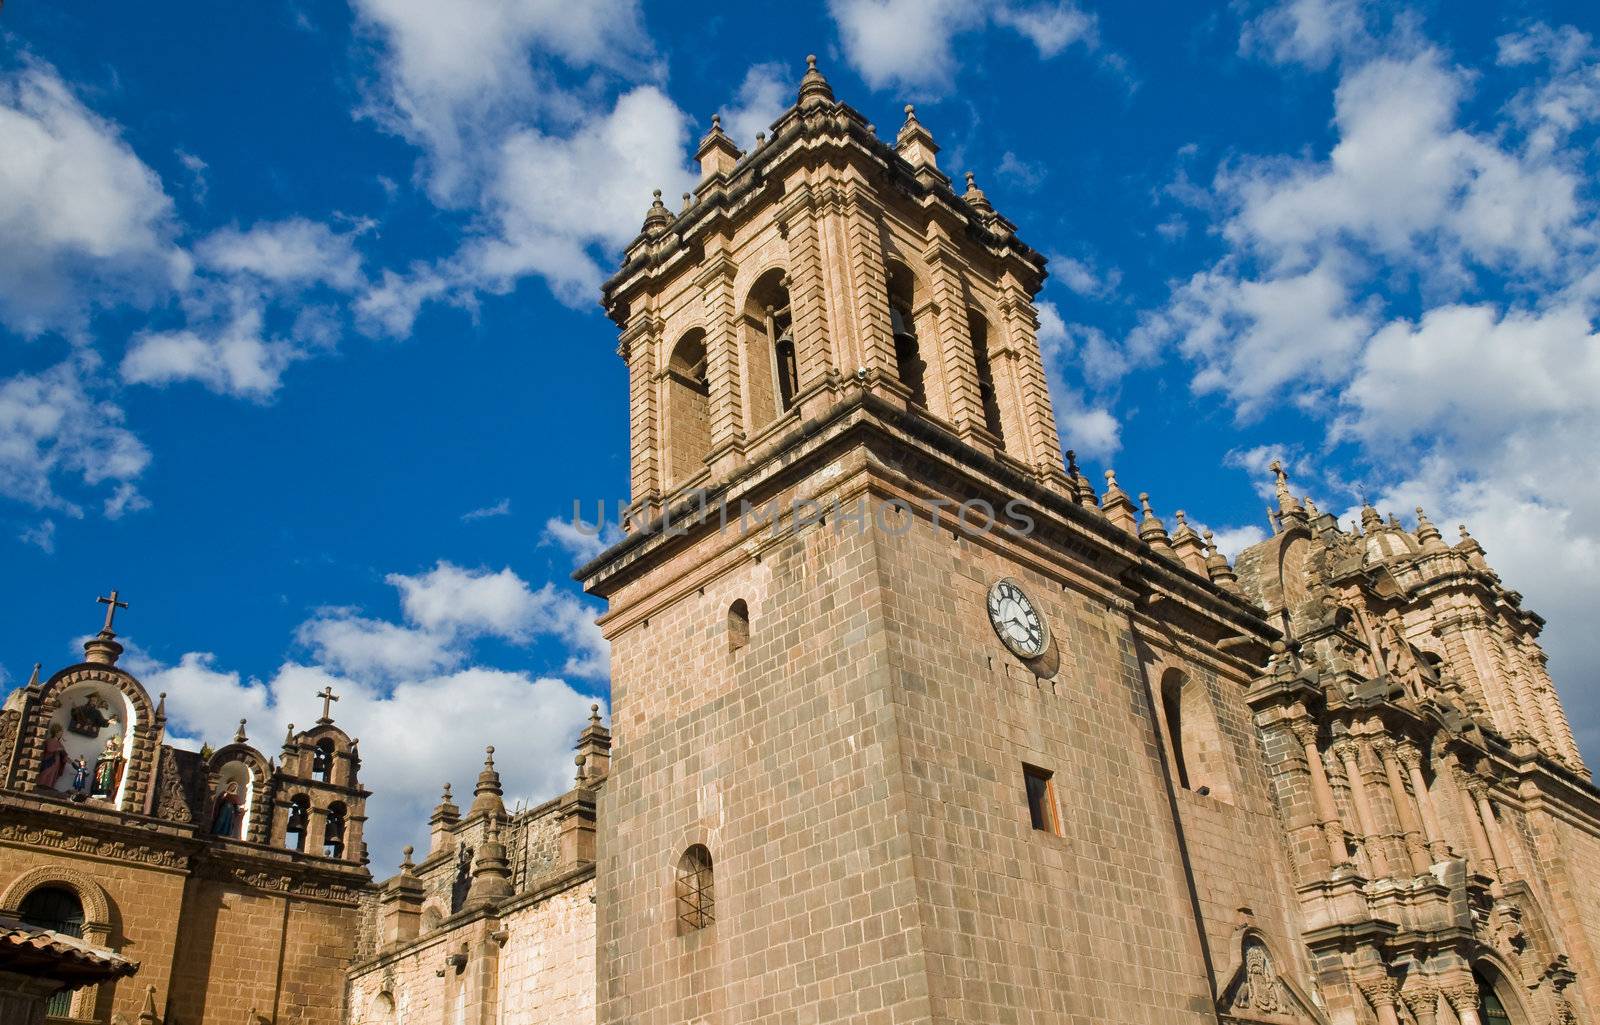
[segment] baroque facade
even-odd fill
[[[333,723],[325,691],[322,717],[310,730],[289,729],[280,751],[270,760],[248,742],[243,721],[230,745],[197,753],[166,744],[165,694],[153,701],[139,680],[116,663],[123,650],[111,626],[120,603],[112,592],[103,629],[85,644],[85,659],[40,681],[39,674],[9,696],[0,712],[0,914],[136,962],[136,974],[58,994],[47,1009],[50,1020],[151,1025],[241,1025],[336,1021],[343,1001],[346,969],[358,944],[359,903],[371,883],[361,838],[367,792],[359,785],[359,745]]]
[[[1451,545],[1419,510],[1412,529],[1369,509],[1347,527],[1295,494],[1279,470],[1273,536],[1229,561],[1177,511],[1170,530],[1147,495],[1129,496],[1111,472],[1098,490],[1058,442],[1033,305],[1046,265],[969,177],[961,190],[938,168],[936,140],[910,109],[892,144],[835,95],[812,61],[794,104],[745,152],[715,122],[697,150],[702,180],[675,214],[658,197],[603,295],[629,375],[631,502],[627,536],[577,574],[609,606],[600,623],[613,648],[612,726],[595,715],[579,739],[573,788],[553,801],[509,815],[491,748],[464,813],[447,787],[430,820],[426,853],[336,912],[352,944],[343,997],[263,1020],[387,1025],[849,1023],[1553,1025],[1600,1020],[1600,804],[1536,642],[1542,623],[1499,578],[1470,534]],[[59,824],[61,799],[35,796],[42,712],[34,714],[6,800],[44,802]],[[333,868],[275,851],[270,842],[229,855]],[[234,845],[185,837],[187,865]],[[129,768],[135,804],[159,772]]]

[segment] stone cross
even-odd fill
[[[332,691],[331,685],[327,685],[322,692],[319,692],[316,696],[322,698],[323,702],[323,712],[319,722],[324,724],[332,722],[330,704],[339,700],[339,697],[335,695]]]
[[[113,588],[108,597],[98,597],[97,602],[108,605],[103,632],[108,634],[112,633],[114,616],[118,608],[125,609],[129,607],[127,602],[119,601],[119,592]]]

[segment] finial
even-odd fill
[[[1104,473],[1104,477],[1107,482],[1107,486],[1108,490],[1117,490],[1116,471],[1113,469],[1107,469]]]
[[[597,726],[603,722],[599,712],[599,704],[594,702],[591,707],[590,723]]]
[[[1145,515],[1153,517],[1154,514],[1150,504],[1148,492],[1141,492],[1138,496],[1141,508]]]
[[[441,803],[449,803],[452,799],[452,786],[450,782],[444,782],[442,790]]]
[[[295,727],[294,723],[288,725],[283,747],[290,747],[294,745]]]
[[[1309,495],[1303,498],[1303,504],[1308,516],[1315,518],[1320,515],[1319,509]]]
[[[408,844],[403,847],[403,859],[400,867],[403,872],[413,867],[412,857],[414,852],[414,847]]]
[[[247,742],[246,730],[245,729],[247,720],[241,717],[238,726],[232,742],[239,744],[243,744]]]
[[[1204,530],[1202,534],[1205,550],[1208,557],[1217,552],[1217,547],[1214,541],[1214,534],[1209,528]]]
[[[1368,532],[1382,527],[1383,521],[1377,510],[1370,505],[1364,503],[1361,513],[1361,524],[1363,531]]]
[[[692,194],[686,191],[681,195],[682,203],[682,210],[687,211],[692,204]]]
[[[981,214],[989,215],[994,213],[993,207],[988,201],[984,192],[976,185],[974,172],[968,170],[964,175],[968,187],[963,197],[969,206]]]
[[[1069,449],[1065,452],[1068,473],[1072,476],[1077,476],[1079,472],[1075,450]]]
[[[1268,467],[1276,475],[1276,495],[1280,514],[1295,514],[1304,512],[1298,501],[1292,495],[1288,486],[1288,475],[1282,464],[1281,460],[1274,458]]]
[[[42,663],[36,662],[33,667],[28,686],[31,687],[38,685],[40,672],[42,667]]]
[[[712,131],[717,132],[722,131],[721,118],[720,112],[712,115]]]
[[[493,756],[495,749],[492,745],[486,747],[485,769],[493,769],[494,765]]]
[[[672,222],[672,215],[667,209],[662,199],[662,190],[658,188],[652,191],[653,201],[647,212],[642,229],[645,234],[655,234]]]
[[[1444,547],[1439,530],[1429,519],[1422,506],[1416,506],[1415,511],[1418,525],[1417,530],[1417,536],[1424,549],[1437,550]]]
[[[758,148],[766,143],[767,136],[765,131],[758,131],[756,134],[756,140]]]
[[[801,81],[798,103],[801,108],[819,103],[834,101],[834,95],[830,85],[818,69],[816,55],[807,55],[807,70]]]
[[[908,103],[904,105],[903,111],[907,123],[912,123],[917,121],[915,113],[915,108],[913,104]]]

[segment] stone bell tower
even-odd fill
[[[697,151],[702,181],[675,214],[657,197],[603,297],[629,371],[632,505],[628,536],[577,574],[610,608],[600,622],[612,645],[614,751],[601,807],[597,883],[598,1021],[636,1025],[733,1022],[1214,1021],[1223,944],[1292,950],[1270,863],[1229,889],[1199,889],[1176,817],[1176,787],[1151,704],[1151,672],[1194,678],[1191,694],[1241,693],[1274,633],[1248,604],[1222,587],[1191,530],[1170,541],[1151,509],[1136,536],[1128,497],[1112,485],[1103,509],[1087,480],[1063,462],[1036,332],[1044,263],[968,176],[959,192],[937,162],[938,145],[910,106],[892,144],[835,95],[812,58],[793,105],[754,141],[730,139],[715,118]],[[1243,702],[1192,718],[1210,723],[1215,741],[1190,769],[1220,766],[1198,790],[1251,809],[1212,831],[1272,852],[1265,783],[1227,766],[1246,757]],[[1242,905],[1255,908],[1247,935],[1235,923]]]

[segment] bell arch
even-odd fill
[[[741,308],[741,326],[747,429],[753,435],[790,409],[799,390],[798,360],[793,331],[787,272],[781,265],[764,269],[750,287]]]
[[[668,360],[664,377],[666,420],[665,440],[666,444],[667,488],[673,490],[695,476],[703,467],[711,446],[710,397],[705,330],[695,327],[684,334],[674,346]]]

